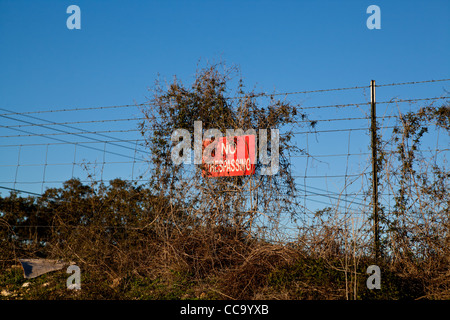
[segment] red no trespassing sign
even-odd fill
[[[255,150],[255,135],[243,135],[245,136],[226,137],[222,137],[217,140],[217,142],[209,139],[203,141],[203,162],[204,168],[202,171],[202,176],[207,177],[240,176],[245,175],[251,175],[255,174],[256,153]]]

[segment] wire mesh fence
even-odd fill
[[[144,120],[142,109],[147,103],[121,105],[39,110],[20,112],[1,108],[0,147],[2,156],[0,160],[0,186],[3,194],[14,191],[23,196],[42,194],[48,188],[56,188],[69,179],[77,178],[87,184],[107,182],[116,178],[132,183],[145,185],[154,170],[150,165],[148,148],[138,126],[139,122]],[[348,87],[290,92],[278,92],[258,94],[252,97],[262,104],[275,97],[296,102],[308,118],[302,121],[304,126],[294,129],[295,142],[303,152],[290,157],[292,172],[298,192],[296,196],[302,207],[302,216],[315,216],[317,212],[332,207],[337,212],[355,217],[361,221],[368,219],[373,206],[370,191],[371,182],[370,121],[370,102],[367,96],[369,86]],[[440,79],[376,85],[379,97],[377,118],[378,132],[384,143],[381,147],[384,156],[393,165],[401,152],[391,145],[394,130],[398,130],[403,115],[410,111],[417,111],[428,106],[448,104],[448,94],[439,86],[450,79]],[[450,142],[448,134],[434,123],[429,123],[430,128],[421,142],[422,155],[428,157],[427,163],[446,166]],[[390,185],[380,190],[380,204],[387,214],[393,210],[395,193],[397,186],[390,175],[388,183],[381,178],[380,184]],[[279,223],[289,240],[302,225],[287,216],[281,216]],[[414,90],[417,86],[426,86],[426,89]],[[426,97],[414,96],[423,92]],[[228,99],[242,99],[242,97],[232,97]],[[261,224],[267,223],[262,216]]]

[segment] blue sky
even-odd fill
[[[372,78],[379,84],[449,78],[450,72],[450,2],[445,0],[421,1],[191,1],[106,1],[54,0],[42,1],[0,0],[0,107],[17,112],[143,103],[158,74],[170,80],[175,75],[186,84],[191,82],[198,63],[223,60],[240,66],[246,85],[262,91],[285,92],[368,85]],[[381,101],[396,97],[406,99],[438,96],[443,94],[443,88],[449,89],[448,81],[437,84],[399,87],[386,87],[377,91],[377,99]],[[361,92],[347,91],[330,94],[294,96],[289,98],[306,105],[316,105],[363,102],[369,99]],[[62,122],[86,119],[102,119],[137,115],[137,111],[112,110],[83,114],[51,113],[34,115],[48,120]],[[61,162],[73,162],[74,153],[72,145],[70,151],[21,148],[23,162],[31,158],[42,164],[44,152]],[[4,148],[2,164],[11,165],[0,169],[8,182],[15,173],[18,148]],[[374,4],[381,8],[381,30],[370,30],[366,27],[367,7]],[[68,30],[66,8],[73,3],[81,8],[81,30]],[[317,153],[328,153],[340,143],[331,139],[345,139],[342,148],[346,153],[349,133],[341,137],[323,137],[324,141],[317,149]],[[20,133],[3,128],[1,132],[0,144],[20,144],[24,141],[6,136]],[[358,152],[367,152],[367,134],[363,137],[352,136],[352,147]],[[327,118],[364,115],[357,110],[347,114],[315,113],[312,117]],[[15,184],[17,188],[39,192],[42,186]],[[11,125],[14,121],[0,119],[0,125]],[[305,164],[299,163],[295,170],[303,173]],[[328,164],[321,169],[317,171],[331,169]],[[305,147],[305,141],[299,141],[300,147]],[[388,112],[380,106],[379,113]],[[59,171],[61,179],[67,177]]]
[[[185,1],[51,1],[0,1],[0,103],[7,107],[22,110],[90,105],[111,105],[143,100],[147,87],[152,85],[157,74],[170,78],[175,74],[187,82],[193,74],[198,60],[218,60],[222,58],[228,62],[240,65],[247,83],[268,90],[293,91],[364,84],[375,78],[380,83],[447,77],[449,72],[450,5],[448,1]],[[366,9],[372,3],[381,7],[382,30],[369,30],[366,26]],[[79,5],[82,17],[81,30],[67,30],[66,25],[66,8],[72,4]]]

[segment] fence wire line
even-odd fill
[[[19,125],[1,125],[0,127],[5,128],[19,128],[23,127],[44,126],[48,126],[59,125],[63,126],[71,124],[93,124],[114,122],[137,121],[141,121],[145,120],[144,116],[143,118],[125,118],[113,119],[91,120],[76,121],[60,122],[53,122],[43,119],[42,120],[48,123],[31,123]],[[378,104],[384,104],[399,103],[408,102],[427,101],[447,99],[450,97],[445,96],[443,97],[424,98],[416,99],[394,99],[387,101],[376,102]],[[299,123],[307,123],[312,121],[317,122],[343,121],[358,120],[366,120],[371,118],[367,116],[365,117],[350,117],[344,118],[326,119],[304,120],[299,121]],[[371,103],[364,103],[351,104],[339,105],[329,105],[319,106],[305,107],[301,107],[301,109],[319,108],[337,107],[348,106],[354,106],[367,105]],[[0,116],[2,117],[22,122],[20,119],[16,119],[8,117],[4,114]],[[400,118],[400,116],[394,116],[386,116],[382,118]],[[13,114],[22,115],[26,115],[26,113],[10,113]],[[146,130],[159,130],[157,129],[149,128]],[[40,118],[33,117],[33,118],[40,119]],[[77,128],[73,129],[82,130]]]
[[[0,114],[0,116],[19,115],[24,115],[46,113],[66,112],[73,111],[84,111],[101,110],[115,108],[120,108],[141,107],[149,104],[141,103],[143,104],[129,105],[107,106],[93,107],[81,108],[65,109],[47,110],[43,110],[20,112],[11,112]],[[411,102],[426,101],[448,99],[448,96],[443,96],[441,97],[415,98],[413,99],[393,99],[386,101],[380,101],[376,104],[387,104],[396,102],[398,103]],[[358,103],[336,104],[329,105],[309,106],[299,106],[300,109],[341,108],[346,107],[366,105],[370,105],[370,102],[362,102]],[[0,108],[0,109],[4,110],[6,109]]]
[[[23,120],[9,117],[5,116],[1,116],[3,117],[15,120],[20,122],[27,123],[27,125],[38,126],[43,127],[52,130],[66,133],[68,131],[58,129],[56,128],[47,128],[49,124],[53,124],[53,122],[40,118],[33,116],[25,115],[25,117],[36,119],[41,121],[45,121],[47,124],[38,124]],[[75,130],[82,131],[82,129],[64,124],[59,124],[62,126],[66,128],[74,129]],[[114,145],[131,150],[133,150],[133,148],[124,146],[118,144],[112,143]],[[111,139],[113,137],[106,135],[97,133],[96,135],[107,138]],[[101,140],[91,137],[84,137],[91,140],[94,140],[99,141]],[[78,134],[76,133],[72,133],[76,135]]]
[[[146,119],[144,118],[125,118],[121,119],[96,120],[75,121],[71,122],[66,122],[40,123],[34,123],[14,125],[4,125],[0,126],[1,127],[6,129],[11,128],[33,127],[38,126],[52,126],[57,125],[80,124],[93,124],[114,122],[131,121],[141,121]],[[307,123],[312,121],[317,122],[343,121],[360,120],[366,120],[371,118],[369,117],[349,117],[345,118],[325,119],[305,120],[301,120],[297,123]],[[386,116],[389,118],[397,118],[400,116]],[[17,122],[21,120],[15,119]],[[153,130],[158,130],[156,129],[150,129]],[[76,129],[79,130],[81,129]]]
[[[267,96],[265,97],[301,94],[312,93],[318,93],[338,91],[352,90],[359,89],[365,89],[370,88],[370,84],[366,86],[360,86],[346,87],[325,89],[309,90],[289,92],[277,93],[263,93],[245,96],[228,97],[227,99],[242,99],[256,97]],[[46,110],[32,111],[19,113],[14,112],[10,112],[5,114],[0,114],[1,115],[28,114],[35,113],[43,113],[60,112],[77,111],[96,110],[116,108],[141,107],[150,104],[148,103],[137,103],[133,104],[128,104],[111,106],[95,107],[73,108],[60,109]],[[450,81],[450,78],[446,78],[442,79],[436,79],[419,81],[401,82],[386,84],[376,84],[375,87],[399,86],[404,85],[412,85],[428,83],[441,82]]]

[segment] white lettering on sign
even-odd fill
[[[255,174],[255,166],[257,159],[257,150],[259,150],[259,158],[262,165],[260,175],[274,175],[278,173],[279,169],[279,129],[270,129],[271,135],[270,145],[267,138],[267,129],[259,129],[258,145],[256,139],[258,135],[255,129],[249,129],[245,131],[241,128],[237,129],[226,129],[226,138],[222,136],[221,132],[217,129],[211,129],[207,130],[202,135],[202,121],[194,121],[194,146],[193,163],[205,165],[208,171],[219,173],[222,167],[222,172],[227,171],[223,168],[224,164],[234,176]],[[191,164],[191,135],[187,129],[176,129],[171,136],[171,141],[175,143],[171,151],[172,160],[175,165],[186,164]],[[243,137],[251,137],[251,142],[243,139]],[[213,176],[229,176],[226,174],[218,174]],[[247,158],[250,158],[250,162],[251,166],[249,168]],[[269,144],[271,150],[269,154],[268,149]],[[226,163],[224,158],[229,159]]]

